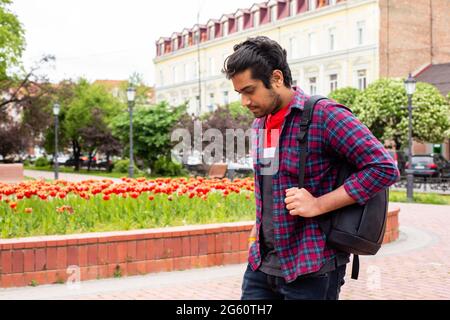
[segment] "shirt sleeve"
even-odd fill
[[[358,171],[350,176],[343,185],[346,191],[358,204],[363,205],[377,193],[382,190],[389,187],[398,181],[400,176],[399,171],[394,161],[388,152],[384,147],[368,128],[348,110],[334,104],[329,104],[323,108],[323,129],[325,142],[330,148],[348,160],[348,162],[356,167]]]

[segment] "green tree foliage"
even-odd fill
[[[354,103],[356,99],[361,93],[361,91],[355,88],[351,87],[346,87],[333,91],[328,97],[339,103],[346,106],[351,109],[353,108]]]
[[[171,134],[174,127],[179,121],[182,116],[186,114],[186,105],[172,108],[165,102],[152,106],[136,106],[133,116],[133,131],[134,153],[138,158],[142,160],[153,170],[155,163],[160,156],[170,157],[173,144],[171,141]],[[126,112],[122,112],[115,117],[112,121],[113,134],[121,140],[124,145],[129,145],[129,114]]]
[[[380,141],[389,140],[394,140],[399,150],[406,145],[408,134],[408,124],[407,95],[405,90],[403,81],[391,79],[380,79],[369,86],[356,100],[353,107],[354,112],[364,124],[365,123]],[[419,142],[440,143],[445,139],[445,132],[450,129],[449,113],[450,111],[448,102],[433,85],[418,82],[416,91],[413,97],[413,138]]]
[[[13,2],[10,0],[0,0],[0,81],[7,79],[7,74],[8,68],[18,65],[25,47],[25,43],[24,30],[16,15],[14,15],[7,7]]]

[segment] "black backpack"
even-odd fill
[[[348,206],[318,217],[318,222],[327,239],[327,244],[336,249],[354,255],[352,270],[352,279],[358,280],[359,270],[359,255],[375,255],[381,247],[385,233],[388,211],[389,189],[387,188],[378,193],[364,205],[355,204]],[[305,104],[300,127],[300,133],[298,138],[301,145],[301,150],[307,150],[307,139],[309,127],[312,121],[314,109],[317,103],[328,98],[320,96],[312,96]],[[342,186],[349,176],[357,171],[355,168],[344,159],[339,159],[338,164],[338,175],[335,187],[337,189]],[[305,165],[307,153],[301,151],[300,162],[299,189],[304,188]],[[338,106],[345,108],[351,112],[348,108],[340,105]]]

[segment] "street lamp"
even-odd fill
[[[410,73],[409,78],[405,80],[405,88],[407,93],[408,99],[408,113],[409,119],[408,142],[409,164],[407,172],[407,198],[408,202],[413,202],[413,198],[414,178],[412,168],[412,108],[413,110],[412,103],[412,97],[416,90],[416,81]]]
[[[56,102],[53,107],[53,113],[55,120],[55,141],[54,160],[54,179],[57,180],[59,179],[59,173],[58,154],[58,126],[59,118],[58,118],[60,111],[60,105]]]
[[[127,90],[128,107],[130,118],[130,134],[129,132],[130,140],[130,152],[129,173],[129,178],[133,178],[134,174],[134,170],[133,151],[133,110],[135,99],[136,92],[135,88],[131,87],[130,86]]]

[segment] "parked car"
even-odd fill
[[[442,155],[438,154],[426,154],[424,155],[414,155],[412,158],[412,164],[410,167],[409,161],[406,165],[406,172],[408,173],[412,172],[413,176],[424,177],[450,177],[450,162],[445,159]]]

